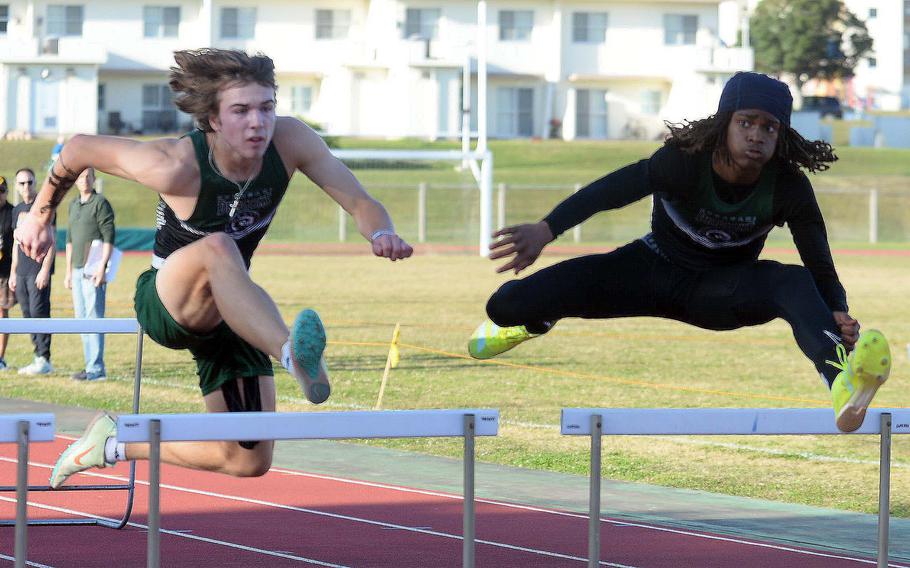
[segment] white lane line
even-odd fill
[[[160,488],[225,500],[257,505],[269,508],[286,510],[375,526],[387,529],[392,529],[456,540],[464,540],[461,535],[454,534],[397,524],[328,512],[261,500],[217,493],[167,484],[161,484]],[[549,557],[587,563],[587,558],[569,555],[551,551],[522,547],[505,543],[480,539],[475,539],[476,544],[483,544],[499,548]],[[128,479],[117,476],[86,471],[80,474],[128,483]],[[618,568],[636,568],[632,566],[601,562],[602,565]],[[29,462],[33,467],[53,468],[47,464]],[[147,481],[136,480],[137,485],[148,485]],[[0,461],[15,461],[8,458],[0,457]],[[8,499],[1,497],[4,501]]]
[[[620,526],[627,526],[702,538],[753,546],[828,558],[848,560],[868,564],[877,564],[875,561],[793,548],[781,545],[773,545],[717,535],[705,534],[674,528],[601,518],[602,523]],[[359,485],[458,500],[462,500],[462,496],[432,491],[402,487],[373,482],[346,479],[332,476],[302,472],[273,467],[271,471],[290,475],[317,478],[355,485]],[[477,503],[482,503],[511,508],[551,514],[587,520],[588,515],[485,499],[476,499]],[[898,568],[906,568],[905,565],[889,564]]]
[[[31,566],[37,568],[54,568],[54,567],[29,561],[26,561],[26,566]],[[15,558],[13,557],[2,554],[0,554],[0,560],[6,560],[11,562],[15,562]]]
[[[836,554],[806,550],[779,545],[749,541],[738,538],[694,532],[687,530],[656,526],[640,523],[607,519],[602,518],[600,522],[620,526],[627,526],[687,536],[788,552],[810,556],[843,560],[873,565],[878,563],[872,560],[844,556]],[[270,507],[347,520],[383,527],[461,540],[462,536],[388,523],[281,504],[163,484],[162,488]],[[342,483],[380,488],[390,490],[461,500],[460,496],[432,491],[398,487],[379,483],[354,480],[277,468],[271,470],[284,474],[330,480]],[[477,543],[547,556],[587,562],[585,558],[479,539],[475,539]],[[582,519],[587,519],[587,515],[481,499],[477,501],[479,502],[510,508],[539,512]],[[82,474],[125,482],[128,478],[91,472],[82,472]],[[29,462],[36,467],[52,468],[51,465]],[[602,564],[619,568],[632,568],[621,565],[600,562]],[[909,568],[903,564],[888,564],[897,568]],[[9,458],[0,457],[0,461],[16,462]],[[148,485],[148,482],[137,480],[137,484]]]
[[[161,529],[161,533],[183,538],[255,553],[322,566],[329,568],[350,568],[350,567],[298,556],[291,554],[252,547],[231,542],[188,534],[180,531]],[[41,509],[88,518],[97,518],[117,523],[117,519],[109,518],[71,509],[37,503],[29,502],[30,506]],[[128,526],[141,529],[147,530],[149,526],[129,521]],[[0,496],[0,501],[15,503],[15,499]]]

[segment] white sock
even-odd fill
[[[293,372],[291,356],[290,339],[283,345],[281,352],[281,359],[280,361],[283,367],[291,373],[293,374]]]
[[[104,456],[105,462],[110,463],[115,463],[119,461],[126,461],[125,443],[118,443],[115,437],[108,437],[105,443]]]

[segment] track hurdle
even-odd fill
[[[604,435],[845,435],[836,428],[832,409],[784,409],[732,408],[651,409],[631,408],[621,409],[599,408],[563,408],[561,418],[561,434],[566,435],[585,435],[591,437],[591,463],[588,567],[599,566],[600,547],[601,439]],[[883,568],[888,566],[888,533],[889,529],[891,434],[910,434],[910,408],[892,409],[869,409],[861,427],[851,434],[880,434],[880,472],[878,530],[878,566]]]
[[[54,415],[47,413],[39,414],[10,414],[0,416],[0,443],[17,443],[18,447],[17,461],[16,492],[16,506],[14,556],[16,568],[22,568],[26,567],[27,551],[27,529],[28,521],[27,514],[29,442],[45,442],[54,440],[55,426]]]
[[[118,418],[118,442],[149,442],[149,509],[147,567],[154,568],[160,567],[160,446],[161,442],[194,441],[291,440],[312,439],[435,437],[464,437],[464,485],[462,565],[466,568],[474,567],[475,529],[474,486],[475,436],[494,436],[498,434],[499,411],[491,409],[449,409],[443,410],[371,411],[295,413],[260,412],[154,415],[123,415]]]
[[[0,318],[0,333],[17,334],[31,333],[76,334],[87,333],[122,334],[137,333],[136,362],[133,397],[133,413],[139,413],[139,407],[143,344],[144,333],[135,318],[99,318],[95,319],[37,318]],[[129,480],[127,484],[112,484],[65,486],[54,490],[48,485],[37,485],[29,486],[29,491],[127,491],[127,500],[122,518],[118,523],[99,518],[79,519],[45,519],[29,521],[29,525],[64,525],[97,525],[120,529],[126,526],[130,516],[134,497],[135,479],[135,464],[131,464]],[[16,491],[15,486],[0,486],[0,493]],[[0,518],[0,526],[10,526],[16,522]]]

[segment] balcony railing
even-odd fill
[[[750,48],[721,48],[699,47],[696,52],[696,70],[700,72],[714,72],[731,73],[736,71],[751,70],[754,68],[754,51]]]
[[[78,37],[46,37],[42,38],[6,38],[0,39],[0,61],[7,63],[46,63],[69,64],[103,64],[107,59],[107,50],[97,44]]]

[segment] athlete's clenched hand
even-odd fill
[[[540,222],[506,227],[497,231],[493,235],[494,241],[490,247],[491,251],[489,256],[491,260],[512,256],[508,262],[495,270],[499,273],[512,270],[517,274],[535,262],[546,245],[554,240],[552,233],[546,222]]]
[[[388,258],[393,261],[410,257],[413,253],[413,248],[396,234],[383,234],[372,241],[372,248],[374,255],[381,257]]]
[[[25,255],[39,262],[42,261],[54,243],[54,238],[51,226],[46,226],[39,221],[35,219],[30,215],[26,215],[14,232],[14,240],[19,244],[20,248]]]
[[[848,352],[853,349],[859,337],[860,325],[858,321],[845,312],[835,311],[833,314],[835,321],[839,328],[841,333],[841,337]]]

